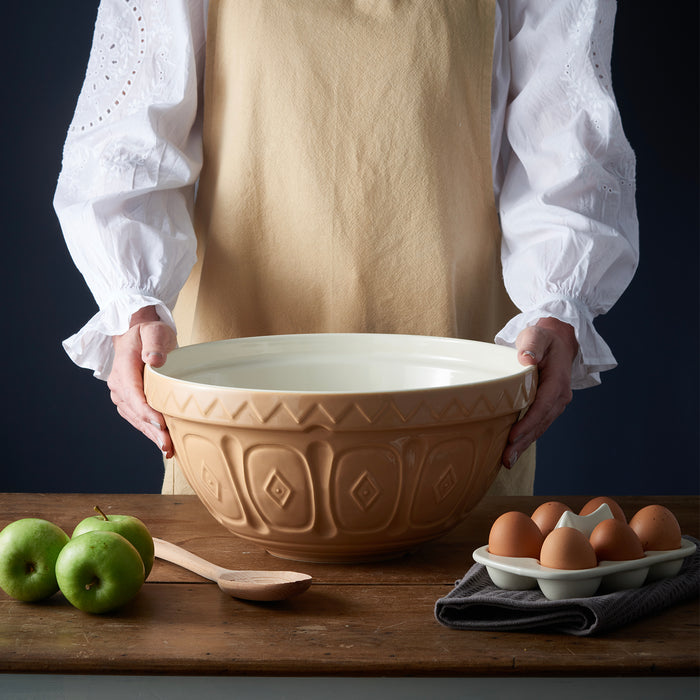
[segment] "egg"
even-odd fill
[[[538,558],[544,538],[539,528],[529,516],[519,511],[510,511],[504,513],[495,520],[490,530],[488,546],[489,553],[500,556]]]
[[[616,519],[626,523],[627,519],[622,509],[618,503],[610,497],[600,496],[590,500],[584,505],[579,514],[583,516],[591,514],[604,503],[609,506],[613,516]]]
[[[660,505],[649,505],[638,511],[630,521],[630,525],[641,541],[644,551],[658,551],[678,549],[682,543],[680,526],[674,514],[668,509]]]
[[[531,518],[538,526],[544,537],[553,530],[564,512],[571,512],[571,509],[567,505],[557,501],[549,501],[542,504],[532,513]]]
[[[623,561],[639,559],[645,556],[641,541],[630,525],[614,518],[604,520],[595,527],[590,536],[589,540],[595,552],[598,561]]]
[[[568,527],[561,527],[553,530],[548,534],[543,543],[540,554],[540,562],[543,567],[564,570],[575,570],[593,568],[597,566],[597,559],[594,549],[586,536],[578,530]]]

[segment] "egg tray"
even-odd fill
[[[561,570],[544,567],[534,558],[507,557],[489,554],[487,544],[474,551],[473,556],[475,561],[485,566],[494,585],[504,590],[529,590],[539,588],[548,600],[560,600],[570,598],[589,597],[599,593],[607,593],[620,590],[638,588],[647,583],[676,575],[680,570],[684,559],[696,552],[696,544],[683,538],[681,547],[673,550],[645,552],[644,558],[624,561],[603,561],[593,568],[574,570]]]

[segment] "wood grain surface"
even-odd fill
[[[58,594],[41,604],[21,604],[0,591],[0,672],[43,673],[233,675],[461,676],[686,676],[698,674],[700,657],[699,601],[682,604],[600,637],[583,638],[547,633],[464,632],[447,629],[434,620],[434,605],[472,565],[471,552],[486,542],[490,524],[504,510],[532,511],[544,498],[502,498],[483,501],[454,532],[399,559],[362,565],[310,564],[275,559],[258,547],[228,534],[193,496],[49,494],[0,494],[0,528],[19,517],[45,517],[69,531],[98,504],[107,513],[127,513],[141,517],[154,534],[227,568],[293,569],[313,575],[314,585],[301,596],[281,603],[250,603],[227,597],[212,583],[174,565],[158,561],[139,595],[119,612],[97,617],[74,609]],[[661,502],[675,513],[685,534],[700,535],[697,496],[617,497],[629,518],[642,505]],[[582,507],[586,497],[557,497],[575,509]]]

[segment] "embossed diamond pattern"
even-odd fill
[[[366,512],[381,495],[381,490],[369,472],[365,471],[351,489],[350,494],[360,509]]]
[[[217,501],[221,501],[221,486],[215,475],[208,466],[206,462],[203,461],[201,465],[201,480],[211,494]]]
[[[452,464],[449,464],[447,468],[438,479],[435,483],[433,488],[435,495],[436,503],[440,503],[447,498],[457,485],[458,481],[456,472]]]
[[[281,508],[285,508],[290,499],[293,494],[293,490],[289,484],[284,479],[276,469],[271,474],[265,485],[265,491],[276,504]]]

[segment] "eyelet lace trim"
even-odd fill
[[[605,9],[597,0],[583,0],[569,4],[573,15],[567,23],[570,27],[571,49],[563,69],[564,79],[571,104],[572,113],[586,112],[593,127],[600,132],[606,132],[601,123],[609,120],[614,100],[610,70],[610,59],[609,50],[599,47],[595,37],[612,34],[614,25],[614,8]],[[625,146],[622,152],[612,154],[612,158],[603,165],[606,171],[612,175],[621,188],[629,190],[635,187],[635,161],[633,153]],[[617,194],[609,182],[600,184],[605,195]],[[585,52],[581,50],[581,41],[588,41]],[[579,154],[584,161],[588,160],[587,154]],[[582,162],[582,168],[586,169],[588,163]],[[597,24],[595,33],[589,30]],[[626,145],[626,140],[622,138],[619,142]]]
[[[115,0],[101,3],[96,21],[93,44],[84,83],[73,120],[69,130],[69,135],[87,131],[107,121],[118,111],[123,110],[128,114],[137,111],[141,106],[138,100],[129,100],[130,94],[137,90],[142,93],[147,90],[151,96],[160,94],[165,83],[169,54],[168,41],[170,34],[163,0],[151,0],[143,4],[137,0]],[[158,67],[148,85],[142,85],[147,79],[141,68],[146,60]]]

